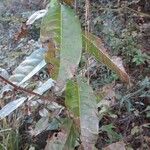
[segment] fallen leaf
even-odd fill
[[[61,129],[61,131],[56,134],[52,134],[54,135],[47,140],[47,144],[44,150],[74,150],[75,146],[75,144],[78,134],[72,120],[68,119],[66,119],[66,120],[62,126]]]
[[[126,150],[125,145],[127,145],[123,142],[118,142],[111,144],[108,146],[102,149],[105,150]]]
[[[32,24],[37,20],[41,18],[46,15],[46,14],[48,10],[46,9],[42,9],[44,10],[39,10],[35,12],[35,13],[30,16],[26,22],[26,25],[31,25]]]
[[[20,98],[9,103],[3,107],[0,111],[0,120],[4,118],[14,111],[16,109],[21,105],[24,103],[27,98],[25,97],[21,97],[23,98]]]
[[[116,97],[115,90],[113,88],[114,84],[112,83],[113,84],[108,84],[103,87],[101,88],[103,89],[99,89],[101,90],[96,92],[99,97],[100,94],[100,101],[97,106],[99,107],[104,106],[110,107],[114,105],[116,101]]]

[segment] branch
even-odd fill
[[[10,81],[6,79],[0,75],[0,79],[4,81],[6,83],[12,86],[12,88],[13,86],[15,90],[18,90],[26,93],[31,94],[35,96],[37,96],[41,99],[52,101],[54,101],[60,104],[60,101],[57,100],[56,97],[52,96],[53,97],[46,97],[34,92],[29,90],[16,85]],[[62,102],[61,105],[63,105]]]
[[[138,11],[135,10],[129,7],[124,7],[127,9],[132,12],[134,12],[144,17],[150,17],[150,15],[149,14]]]
[[[128,6],[124,6],[119,8],[114,8],[104,7],[98,8],[101,10],[113,11],[117,12],[120,11],[124,11],[122,10],[126,9],[131,12],[133,12],[137,14],[143,16],[141,17],[146,17],[150,18],[150,15],[146,13],[141,12],[133,9]]]

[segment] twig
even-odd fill
[[[127,6],[124,6],[119,8],[115,8],[103,7],[99,8],[99,10],[113,11],[117,12],[120,11],[124,10],[122,9],[127,9],[128,11],[133,12],[140,15],[144,17],[146,17],[150,18],[150,15],[149,14],[138,11],[135,10]]]
[[[34,92],[21,87],[16,85],[10,81],[6,79],[0,75],[0,79],[4,81],[6,83],[12,86],[12,88],[13,86],[15,90],[18,90],[26,93],[31,94],[35,96],[38,96],[39,98],[52,101],[53,100],[54,101],[57,99],[53,97],[51,97],[51,98],[43,96],[39,94]]]
[[[4,129],[0,131],[0,133],[10,131],[13,129],[11,128],[7,128],[9,129]]]
[[[150,15],[139,11],[137,11],[129,7],[124,7],[127,9],[132,12],[134,12],[144,17],[150,17]]]

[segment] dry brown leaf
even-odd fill
[[[26,37],[28,33],[28,25],[27,27],[26,22],[22,22],[22,24],[19,30],[17,30],[19,31],[15,33],[14,38],[14,42],[16,43],[22,38]]]
[[[98,104],[98,106],[105,106],[110,107],[114,105],[116,101],[115,91],[113,87],[114,85],[114,83],[110,84],[108,84],[103,87],[103,88],[96,92],[98,96],[99,96],[101,100]]]
[[[45,150],[74,150],[75,144],[76,144],[76,140],[78,136],[78,133],[72,121],[72,120],[69,119],[65,121],[62,126],[60,131],[57,133],[53,134],[53,137],[52,135],[49,139],[48,137],[46,148],[45,146]]]
[[[37,20],[41,18],[46,14],[48,10],[46,9],[42,9],[44,10],[39,10],[35,12],[35,13],[30,16],[26,22],[26,25],[31,25],[32,24]]]
[[[61,0],[64,2],[68,5],[72,5],[74,1],[75,0]]]
[[[108,146],[102,149],[105,150],[126,150],[125,146],[126,144],[125,143],[121,141],[122,142],[118,142],[111,144]]]
[[[62,130],[60,130],[62,131],[56,134],[53,134],[53,136],[47,140],[47,144],[44,150],[51,150],[62,149],[63,145],[62,147],[62,143],[65,143],[67,136],[67,135],[66,131]]]
[[[144,136],[144,140],[148,143],[150,143],[150,137],[146,136]]]
[[[113,56],[112,59],[115,64],[123,71],[125,71],[125,68],[123,67],[123,63],[121,58],[116,56]]]

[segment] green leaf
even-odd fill
[[[69,119],[65,119],[65,120],[62,126],[61,125],[61,130],[59,133],[58,131],[57,138],[54,134],[52,137],[48,142],[47,140],[47,146],[46,144],[45,150],[74,150],[75,146],[75,143],[77,139],[78,135],[77,131],[74,124],[73,125],[73,121]]]
[[[46,15],[43,19],[41,27],[41,36],[40,34],[41,41],[45,42],[48,38],[49,40],[49,55],[47,55],[46,60],[54,66],[55,73],[54,78],[56,78],[59,83],[63,83],[68,79],[69,79],[73,76],[80,61],[82,50],[82,40],[81,27],[78,19],[74,12],[71,8],[61,4],[57,3],[57,1],[53,1],[50,3],[50,7],[47,14]]]
[[[107,53],[105,47],[104,49],[104,45],[101,39],[92,34],[88,32],[85,32],[82,37],[83,37],[83,46],[87,52],[95,57],[96,59],[104,64],[116,73],[121,79],[122,80],[127,83],[130,83],[130,81],[129,77],[124,68],[122,62],[120,58],[118,57],[111,58]]]
[[[101,131],[103,131],[107,132],[108,138],[109,136],[110,142],[112,142],[118,140],[120,140],[122,138],[121,134],[119,134],[113,130],[115,129],[115,126],[112,125],[114,124],[107,124],[109,125],[105,125],[100,128]]]
[[[66,91],[66,97],[65,102],[67,107],[75,116],[80,118],[81,137],[82,142],[84,147],[91,150],[94,148],[94,145],[96,141],[98,132],[98,126],[99,120],[97,116],[96,98],[91,87],[87,84],[87,81],[81,78],[79,78],[78,77],[77,82],[71,80],[67,82]]]
[[[76,126],[75,128],[75,124],[73,124],[73,121],[69,119],[68,118],[65,122],[65,124],[64,124],[67,129],[69,127],[70,132],[67,139],[65,144],[63,150],[74,150],[75,148],[76,141],[78,136],[79,138],[79,136]],[[70,126],[68,126],[69,123]]]
[[[78,100],[79,98],[79,88],[77,82],[75,82],[71,80],[70,79],[67,83],[66,89],[66,93],[65,104],[70,111],[72,112],[77,116],[79,116],[80,110],[79,106],[80,104],[79,105],[80,101]]]

